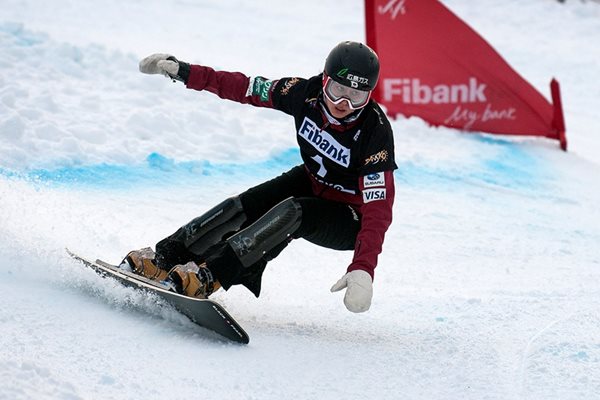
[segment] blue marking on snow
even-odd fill
[[[0,25],[0,33],[4,33],[10,35],[13,39],[15,44],[25,47],[33,46],[42,43],[47,40],[48,36],[42,33],[38,33],[30,31],[25,29],[24,24],[20,23],[10,22],[2,22]]]
[[[576,353],[571,355],[569,358],[573,361],[578,362],[586,362],[590,360],[590,358],[587,352],[583,351],[580,351]]]
[[[439,190],[451,190],[460,185],[470,185],[489,186],[506,189],[530,189],[541,190],[551,180],[555,170],[552,165],[544,161],[535,145],[513,142],[506,140],[472,135],[471,139],[482,143],[480,154],[472,154],[467,157],[455,160],[436,161],[426,160],[397,162],[399,169],[396,174],[398,185],[421,186],[433,186]]]
[[[276,176],[302,162],[298,148],[291,148],[280,154],[259,162],[215,163],[208,161],[177,161],[157,153],[150,154],[142,164],[122,165],[104,163],[91,165],[74,165],[48,169],[39,169],[17,172],[0,169],[0,175],[20,179],[24,179],[46,185],[86,187],[98,187],[104,189],[117,189],[158,184],[162,187],[193,184],[198,185],[214,179],[232,179],[257,183]],[[455,190],[457,186],[464,185],[490,186],[507,189],[542,189],[543,185],[552,173],[552,169],[536,155],[535,147],[507,141],[486,138],[481,140],[483,146],[494,146],[493,151],[453,160],[438,161],[425,159],[417,161],[401,160],[401,153],[397,156],[396,186],[430,187],[436,191]]]
[[[120,165],[103,163],[91,165],[67,166],[51,169],[38,169],[22,172],[11,171],[0,168],[0,175],[12,178],[23,179],[40,184],[62,186],[91,187],[100,187],[104,189],[117,189],[128,188],[138,185],[154,185],[159,184],[161,188],[171,185],[200,184],[204,181],[218,179],[254,180],[274,177],[302,162],[299,153],[298,149],[290,149],[278,155],[263,161],[252,163],[214,163],[207,161],[193,161],[179,162],[154,152],[148,156],[145,163],[133,165]]]

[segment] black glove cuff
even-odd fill
[[[190,72],[190,64],[185,62],[179,61],[179,68],[178,75],[181,79],[183,83],[187,84],[189,78]]]
[[[172,75],[168,74],[172,77],[171,78],[181,81],[186,85],[189,78],[190,70],[190,64],[182,61],[177,60],[174,56],[171,56],[166,59],[168,60],[174,61],[179,64],[179,68],[178,73],[177,75]]]

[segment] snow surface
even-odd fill
[[[600,399],[600,125],[596,120],[600,104],[600,6],[592,2],[536,0],[443,1],[494,45],[516,69],[548,98],[551,77],[561,81],[570,149],[566,154],[551,140],[480,135],[431,128],[417,119],[393,121],[398,164],[395,221],[387,236],[377,272],[371,311],[357,316],[346,311],[340,294],[329,294],[329,287],[344,273],[352,252],[332,252],[298,240],[267,268],[259,300],[240,287],[214,294],[247,330],[252,342],[246,347],[224,342],[152,299],[101,278],[66,257],[64,246],[88,256],[118,261],[128,250],[151,245],[223,198],[276,175],[299,162],[291,119],[284,114],[223,101],[210,94],[185,90],[181,84],[137,73],[137,60],[153,52],[169,52],[184,60],[272,78],[319,73],[328,50],[343,39],[364,40],[363,3],[309,0],[300,2],[190,1],[0,0],[0,357],[0,399],[164,399],[169,398],[270,399]]]

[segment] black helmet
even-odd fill
[[[343,85],[361,90],[369,91],[374,89],[378,81],[380,68],[377,54],[370,48],[364,44],[358,42],[346,41],[339,44],[331,50],[326,60],[324,70],[325,74]]]

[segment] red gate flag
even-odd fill
[[[440,125],[465,130],[502,134],[541,136],[559,140],[562,149],[566,151],[567,143],[558,82],[553,79],[551,85],[554,107],[540,93],[517,73],[481,36],[437,0],[365,0],[366,13],[367,43],[379,56],[381,64],[380,79],[373,97],[387,108],[388,114],[393,117],[402,114],[407,117],[417,116],[436,126]]]

